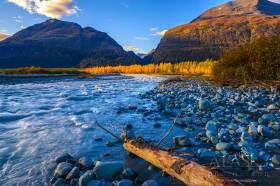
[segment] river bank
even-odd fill
[[[161,123],[155,115],[165,116],[175,123],[175,128],[165,140],[162,144],[162,148],[169,149],[173,149],[174,154],[199,163],[221,172],[228,177],[237,180],[241,183],[247,185],[268,185],[266,184],[278,185],[280,181],[278,178],[279,174],[280,156],[280,141],[279,137],[280,125],[279,121],[280,117],[280,101],[279,97],[280,93],[278,89],[274,87],[268,89],[263,87],[248,87],[244,86],[237,88],[215,86],[201,77],[191,77],[187,78],[178,76],[176,78],[172,78],[161,82],[157,87],[139,96],[142,98],[156,102],[157,106],[151,111],[139,110],[136,105],[126,109],[120,109],[118,113],[137,112],[141,112],[145,115],[145,119],[154,120],[154,125],[149,129],[156,131],[162,127]],[[158,170],[148,163],[135,157],[128,155],[130,162],[134,162],[133,166],[129,165],[126,161],[116,162],[91,162],[91,167],[85,171],[81,169],[82,165],[80,160],[76,159],[74,166],[80,167],[80,174],[74,180],[75,183],[83,182],[84,177],[88,178],[87,182],[92,184],[117,185],[181,185],[181,182],[174,181],[168,176],[161,176],[160,170]],[[106,167],[111,170],[117,170],[113,172],[110,171],[111,177],[106,179],[107,171],[101,173],[96,171],[103,168]],[[131,134],[135,132],[132,125],[126,125],[125,129]],[[165,131],[172,126],[172,121],[168,126],[164,126]],[[157,140],[148,138],[153,144],[157,143]],[[128,172],[135,176],[129,177],[124,176]],[[165,134],[160,132],[157,137],[161,137]],[[135,168],[135,163],[142,168]],[[57,166],[54,172],[58,171],[59,166]],[[60,179],[57,181],[65,183],[64,181]],[[66,183],[70,183],[69,179]]]

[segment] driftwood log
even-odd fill
[[[232,180],[226,178],[220,175],[219,175],[209,168],[205,166],[200,165],[196,162],[190,161],[180,157],[172,155],[170,152],[162,150],[158,148],[154,147],[142,140],[127,140],[123,145],[126,150],[131,153],[149,162],[163,171],[181,181],[187,185],[192,186],[234,186],[241,185],[239,182]]]

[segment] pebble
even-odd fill
[[[221,143],[216,144],[216,149],[219,151],[227,151],[231,149],[231,144],[227,143],[225,143],[221,142]]]
[[[114,186],[133,186],[133,181],[126,179],[122,179],[122,180],[114,182]]]
[[[74,178],[79,178],[80,174],[80,171],[78,167],[73,167],[71,171],[67,174],[66,179],[66,180],[70,180]]]
[[[272,163],[276,165],[280,165],[280,155],[273,155],[272,158]]]

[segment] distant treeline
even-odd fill
[[[230,50],[215,64],[213,70],[213,74],[214,80],[218,81],[239,80],[243,81],[260,80],[280,80],[280,34],[276,35],[277,36],[259,38],[251,42]]]
[[[168,63],[153,64],[143,65],[118,66],[116,66],[96,67],[84,69],[87,73],[98,74],[112,74],[116,73],[131,74],[168,74],[195,75],[209,75],[212,73],[212,69],[215,63],[215,61],[208,60],[204,62],[183,62],[174,64]]]
[[[6,69],[0,69],[0,73],[5,74],[81,74],[86,73],[82,70],[84,69],[74,68],[49,68],[31,67],[24,67],[24,68]]]

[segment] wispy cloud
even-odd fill
[[[149,29],[150,32],[154,32],[158,31],[159,28],[157,27],[153,27]]]
[[[133,51],[135,53],[147,53],[145,51],[141,49],[136,46],[132,45],[124,45],[123,48],[124,50],[129,51]]]
[[[47,17],[56,18],[60,18],[64,16],[69,16],[77,13],[79,9],[78,8],[78,7],[74,5],[73,0],[8,0],[8,1],[17,5],[20,7],[24,8],[26,10],[30,13],[36,13],[47,16]]]
[[[168,30],[164,29],[166,30],[159,31],[152,34],[154,36],[159,36],[163,37]]]
[[[279,3],[280,5],[280,0],[268,0],[272,2]]]
[[[18,23],[22,23],[23,22],[23,18],[20,16],[17,16],[13,17],[14,21]]]
[[[150,39],[151,38],[145,37],[136,36],[135,38],[136,40],[149,41]]]

